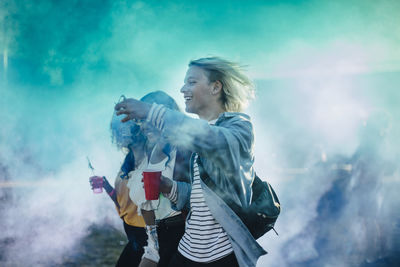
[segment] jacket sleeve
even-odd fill
[[[161,108],[159,113],[152,112],[152,118],[148,118],[153,124],[161,130],[164,137],[172,144],[190,151],[194,151],[200,154],[200,156],[211,160],[225,171],[232,171],[240,167],[242,157],[252,157],[252,147],[254,139],[252,125],[250,121],[245,119],[239,119],[235,117],[229,118],[230,122],[223,125],[209,125],[207,121],[199,119],[195,119],[187,116],[177,111],[170,110],[166,108]]]
[[[151,115],[146,119],[161,130],[164,137],[172,144],[190,151],[197,152],[201,158],[207,159],[205,166],[207,171],[211,171],[214,173],[209,173],[210,177],[227,177],[217,182],[223,188],[233,188],[228,184],[234,182],[238,196],[238,200],[242,205],[247,206],[251,200],[251,185],[254,174],[252,167],[254,159],[253,150],[254,137],[252,125],[248,118],[239,115],[231,116],[223,114],[222,116],[227,116],[218,125],[211,125],[205,120],[191,118],[179,112],[171,110],[156,104],[152,107]],[[223,175],[220,175],[222,170]]]
[[[171,206],[173,209],[178,211],[183,210],[190,210],[190,198],[191,188],[191,184],[184,182],[176,182],[177,187],[176,192],[176,202],[171,201]]]

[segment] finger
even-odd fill
[[[128,121],[131,119],[129,118],[131,117],[127,116],[121,120],[122,123],[123,121],[123,123]]]
[[[118,115],[118,116],[122,114],[129,114],[129,111],[124,109],[122,110],[117,111],[116,115]]]

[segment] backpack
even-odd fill
[[[253,191],[251,205],[246,208],[244,208],[237,204],[224,192],[217,186],[204,169],[201,163],[200,157],[198,157],[197,161],[199,168],[200,177],[204,183],[222,199],[236,214],[246,226],[256,240],[272,229],[277,233],[274,228],[275,223],[280,212],[280,203],[275,192],[269,183],[265,181],[262,181],[256,174],[252,186],[252,193]]]

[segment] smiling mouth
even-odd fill
[[[191,101],[192,99],[192,97],[188,96],[184,96],[185,102]]]

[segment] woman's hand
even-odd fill
[[[89,182],[91,186],[91,189],[94,190],[96,188],[101,188],[103,186],[103,182],[102,177],[97,176],[93,176],[89,178]]]
[[[168,177],[161,176],[161,178],[159,186],[159,190],[162,194],[163,193],[169,194],[172,188],[173,183],[171,179],[167,178]]]
[[[116,192],[112,186],[110,184],[105,176],[102,177],[98,176],[94,176],[90,177],[89,181],[91,185],[92,189],[97,188],[100,186],[100,181],[102,186],[113,201],[118,209],[120,209],[120,206],[117,199]]]
[[[110,192],[112,192],[113,188],[108,181],[104,175],[103,177],[97,176],[91,176],[89,180],[91,187],[92,190],[96,188],[103,187],[109,195]],[[103,180],[100,180],[101,179]]]
[[[123,114],[128,115],[120,121],[125,122],[126,122],[133,119],[145,119],[151,107],[151,104],[137,100],[132,98],[128,98],[121,102],[117,104],[116,103],[115,110],[118,112],[115,114],[119,115]]]

